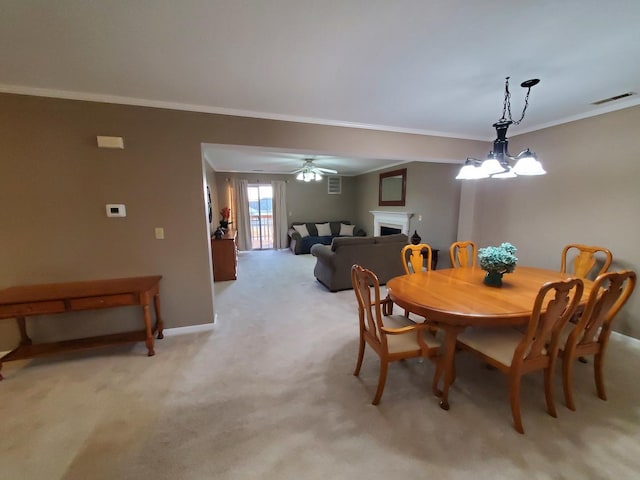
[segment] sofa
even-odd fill
[[[358,264],[374,272],[378,277],[380,284],[384,284],[391,278],[404,274],[404,269],[401,258],[401,249],[409,243],[407,234],[394,234],[385,236],[367,237],[341,237],[335,238],[330,246],[319,244],[312,246],[311,254],[317,258],[314,273],[316,279],[332,292],[352,288],[351,275],[351,268],[353,264]]]
[[[309,254],[312,246],[316,244],[330,245],[334,238],[340,237],[341,228],[341,224],[351,226],[352,224],[348,221],[343,220],[341,221],[307,222],[308,223],[294,223],[288,231],[289,241],[289,248],[295,254]],[[329,235],[319,235],[316,224],[328,224],[331,231]],[[352,236],[365,236],[366,232],[360,228],[353,226]],[[304,226],[303,232],[296,230],[296,226]],[[302,235],[307,233],[309,235]]]

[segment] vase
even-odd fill
[[[414,230],[414,233],[411,238],[411,243],[415,245],[416,245],[420,244],[421,241],[421,237],[418,235],[416,230]]]
[[[491,286],[498,287],[502,286],[502,278],[503,274],[497,271],[487,271],[487,272],[484,278],[484,284]]]
[[[227,220],[221,220],[220,223],[220,228],[225,229],[227,229],[229,224],[229,221]]]

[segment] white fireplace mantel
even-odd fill
[[[374,235],[380,235],[381,226],[400,229],[402,233],[408,236],[409,234],[409,223],[410,219],[413,215],[413,213],[393,211],[369,211],[374,217]]]

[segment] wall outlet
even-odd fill
[[[106,213],[107,217],[126,217],[126,208],[124,204],[107,204],[106,207]]]
[[[418,215],[418,221],[421,222],[422,220],[422,215]]]
[[[160,227],[156,227],[155,230],[155,238],[159,240],[163,239],[165,238],[164,233],[164,228]]]

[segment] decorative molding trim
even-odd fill
[[[334,120],[286,114],[263,112],[205,105],[193,104],[97,93],[54,89],[6,84],[0,83],[0,93],[4,93],[97,102],[158,108],[252,118],[321,125],[399,133],[474,140],[486,140],[485,138],[470,136],[462,136],[452,133],[420,129]]]

